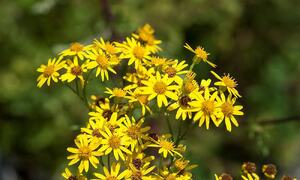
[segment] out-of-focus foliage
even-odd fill
[[[195,156],[189,157],[200,166],[194,172],[194,177],[213,178],[212,173],[235,172],[243,161],[252,161],[261,163],[270,162],[274,163],[291,175],[297,176],[296,171],[300,167],[299,122],[293,122],[262,126],[256,123],[259,120],[287,117],[300,114],[300,21],[299,0],[264,0],[260,1],[250,0],[243,1],[233,0],[154,0],[150,1],[128,0],[96,1],[72,0],[1,0],[0,5],[0,50],[1,54],[0,71],[0,179],[11,179],[15,177],[22,179],[58,179],[64,165],[66,153],[65,148],[72,143],[72,139],[80,126],[84,124],[87,110],[68,89],[48,88],[37,90],[35,80],[38,74],[34,71],[39,65],[74,41],[86,42],[100,36],[109,38],[113,35],[120,39],[145,23],[149,23],[155,27],[158,38],[163,40],[164,56],[171,57],[183,57],[184,49],[181,44],[187,42],[193,45],[202,45],[211,53],[211,57],[225,72],[229,72],[238,80],[246,115],[243,121],[248,122],[230,134],[216,129],[210,131],[195,129],[189,134],[187,143],[192,147],[190,154]],[[209,73],[204,65],[196,69],[203,74]],[[102,3],[109,2],[110,12]]]

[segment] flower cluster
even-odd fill
[[[62,175],[67,179],[86,179],[93,172],[93,178],[110,180],[123,179],[176,179],[181,180],[192,179],[191,169],[196,168],[183,156],[186,148],[180,141],[185,134],[178,134],[176,139],[170,126],[169,134],[154,133],[149,126],[145,125],[150,117],[156,117],[167,121],[169,126],[171,119],[190,120],[200,127],[205,124],[207,130],[212,123],[217,127],[224,126],[228,131],[232,131],[232,124],[236,127],[240,126],[235,116],[243,115],[242,106],[235,103],[241,96],[237,90],[237,82],[228,73],[221,76],[211,70],[211,75],[217,80],[213,83],[209,78],[198,81],[193,70],[194,66],[203,62],[214,68],[217,66],[208,59],[209,54],[200,46],[194,49],[186,43],[185,48],[193,53],[193,59],[189,61],[161,57],[157,53],[162,50],[159,46],[161,42],[154,37],[154,30],[150,25],[146,24],[122,42],[111,42],[96,38],[90,45],[83,45],[77,42],[72,44],[69,48],[58,54],[57,58],[49,59],[48,64],[40,66],[37,71],[41,73],[37,80],[37,86],[41,87],[46,83],[49,87],[52,82],[62,84],[68,87],[80,97],[89,108],[89,119],[86,125],[74,140],[76,146],[67,148],[71,155],[66,158],[70,160],[69,166],[76,165],[76,173],[72,173],[67,167]],[[115,82],[121,82],[115,87],[106,87],[105,95],[92,95],[89,100],[86,90],[91,80],[96,79],[103,82],[113,78]],[[101,170],[97,169],[100,163]]]
[[[244,162],[241,167],[241,179],[244,180],[260,180],[261,178],[263,179],[272,180],[276,178],[277,173],[277,169],[275,165],[273,164],[266,164],[262,166],[261,173],[263,175],[259,176],[259,175],[257,172],[257,168],[255,163],[251,162]],[[221,175],[216,175],[215,173],[215,179],[218,180],[233,180],[233,178],[231,175],[226,173],[222,173]],[[297,179],[290,176],[284,175],[281,178],[281,180],[295,180]]]

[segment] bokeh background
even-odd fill
[[[80,126],[86,122],[87,110],[77,97],[66,88],[56,86],[40,89],[36,88],[37,67],[61,50],[68,47],[71,42],[77,41],[87,43],[101,36],[107,39],[121,39],[144,24],[149,22],[156,30],[156,37],[164,41],[162,45],[164,51],[160,54],[170,58],[191,59],[189,52],[182,47],[186,41],[193,46],[202,45],[211,54],[210,59],[218,65],[217,72],[221,73],[228,72],[236,78],[239,84],[238,88],[243,97],[239,102],[244,105],[245,116],[240,120],[242,126],[229,133],[222,128],[207,130],[195,127],[184,142],[188,147],[188,156],[193,163],[199,164],[198,168],[193,171],[195,179],[212,179],[214,173],[227,172],[233,174],[238,174],[242,161],[252,161],[260,165],[264,163],[275,163],[280,171],[300,178],[300,33],[300,1],[296,0],[169,0],[154,0],[148,1],[134,0],[0,0],[0,52],[1,56],[0,67],[0,179],[6,180],[29,179],[36,180],[61,179],[60,174],[67,163],[66,156],[66,147],[70,146]],[[196,68],[199,78],[210,78],[208,66],[203,65]],[[260,123],[266,120],[270,123]]]

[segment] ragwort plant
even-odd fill
[[[72,168],[67,167],[62,175],[65,179],[72,180],[98,179],[105,180],[119,180],[123,179],[142,180],[162,179],[173,180],[179,180],[198,179],[192,176],[191,170],[197,167],[184,157],[187,146],[180,143],[193,124],[209,129],[212,125],[218,127],[225,127],[227,131],[231,132],[233,127],[239,127],[236,117],[243,115],[243,107],[236,102],[241,96],[237,90],[237,81],[228,74],[220,75],[211,70],[212,77],[216,80],[214,84],[210,78],[197,82],[195,78],[197,74],[193,70],[194,66],[206,62],[212,69],[217,67],[209,58],[209,54],[200,46],[193,48],[187,44],[183,46],[193,54],[193,58],[188,64],[185,60],[170,59],[156,54],[162,50],[159,46],[162,42],[155,38],[153,29],[150,25],[146,24],[122,42],[112,42],[106,41],[102,38],[96,39],[89,45],[84,45],[77,42],[72,44],[69,48],[59,53],[55,58],[49,59],[47,65],[42,65],[36,70],[41,73],[37,79],[37,87],[48,86],[54,83],[58,83],[69,88],[78,95],[89,109],[87,125],[81,129],[74,141],[74,146],[66,149],[70,154],[67,158]],[[101,82],[109,81],[113,78],[122,78],[122,87],[106,88],[107,97],[101,97],[95,93],[89,99],[86,91],[92,79],[96,79]],[[156,133],[143,123],[152,115],[158,115],[167,121],[170,133],[162,134]],[[241,178],[245,180],[260,179],[255,171],[245,170],[247,164],[242,166],[243,170]],[[179,119],[180,123],[177,137],[174,133],[171,124],[175,119]],[[215,180],[229,180],[233,178],[228,174],[215,175]],[[182,121],[188,121],[192,124],[182,131]],[[121,74],[120,68],[125,68],[127,73]],[[275,178],[274,174],[267,174],[270,179]]]

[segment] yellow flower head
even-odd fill
[[[126,97],[127,92],[124,90],[120,88],[116,88],[110,89],[111,88],[106,88],[107,92],[106,90],[105,93],[110,94],[109,98],[115,97],[120,98],[126,98],[127,96]]]
[[[87,178],[81,174],[73,175],[69,169],[67,168],[65,168],[65,170],[62,174],[63,177],[67,180],[74,180],[72,179],[81,180],[87,180]]]
[[[205,91],[203,96],[200,92],[193,95],[192,98],[195,98],[195,100],[189,103],[193,108],[193,110],[191,110],[196,112],[193,119],[195,121],[199,120],[199,127],[201,127],[202,126],[205,121],[206,123],[206,128],[209,129],[210,120],[212,120],[217,127],[218,127],[221,122],[219,121],[220,111],[220,102],[217,102],[216,99],[218,95],[218,91],[214,92],[212,95],[208,92],[210,91]]]
[[[232,176],[229,174],[224,173],[219,176],[215,174],[215,180],[233,180]]]
[[[263,165],[262,170],[262,171],[265,176],[266,177],[271,179],[275,179],[277,173],[277,169],[275,165],[273,164],[265,164],[267,165]]]
[[[178,119],[181,117],[182,117],[182,120],[186,120],[187,117],[192,118],[192,114],[191,110],[192,110],[191,106],[188,104],[193,100],[187,95],[181,95],[178,100],[169,106],[168,106],[167,110],[172,111],[176,109],[177,109],[177,112],[175,118]]]
[[[225,87],[228,91],[229,93],[234,95],[236,97],[241,97],[241,96],[236,89],[237,84],[238,85],[234,78],[230,77],[229,75],[225,75],[221,77],[217,74],[215,72],[211,71],[211,72],[216,78],[220,80],[221,81],[219,81],[214,84],[217,86]]]
[[[75,42],[71,44],[69,48],[63,51],[59,54],[60,57],[73,56],[79,57],[80,60],[83,60],[84,58],[88,58],[88,57],[87,53],[90,49],[91,51],[92,45],[85,46],[77,42]]]
[[[216,65],[209,61],[208,58],[209,53],[208,53],[204,50],[205,49],[199,46],[195,48],[197,49],[194,49],[189,45],[186,43],[184,47],[195,54],[194,61],[195,63],[199,63],[202,59],[202,61],[207,63],[213,67],[216,67]]]
[[[184,70],[188,65],[184,62],[186,61],[180,61],[182,62],[178,63],[178,60],[174,60],[171,65],[165,66],[163,70],[166,75],[167,73],[168,77],[168,78],[172,79],[178,84],[180,84],[182,82],[182,78],[179,76],[187,73],[188,73],[188,70]]]
[[[118,131],[117,133],[116,131],[112,132],[109,128],[105,127],[104,126],[104,131],[101,132],[101,133],[104,138],[101,142],[102,145],[99,150],[103,152],[106,155],[113,153],[114,156],[117,161],[119,160],[119,156],[122,160],[125,160],[125,154],[123,153],[129,154],[133,153],[129,150],[128,151],[128,147],[130,144],[128,140],[128,137],[126,136],[122,133]]]
[[[107,53],[107,54],[112,56],[115,55],[120,52],[120,49],[119,48],[115,46],[114,42],[108,42],[110,41],[105,42],[103,38],[98,39],[100,40],[95,39],[94,42],[94,43],[96,46],[97,47],[101,49]]]
[[[78,60],[77,56],[74,56],[73,61],[69,60],[67,62],[67,66],[65,67],[67,70],[67,72],[60,77],[62,81],[67,81],[69,83],[76,79],[76,78],[80,79],[82,86],[84,83],[84,79],[83,74],[88,71],[87,70],[86,64],[84,63],[80,65],[78,62]]]
[[[37,80],[38,82],[37,86],[40,88],[42,87],[45,82],[47,82],[47,85],[50,86],[51,78],[54,82],[58,82],[58,78],[60,74],[57,72],[64,67],[65,63],[65,61],[61,61],[61,58],[57,60],[54,58],[53,60],[49,59],[47,65],[42,65],[36,70],[41,73],[42,73],[38,78]]]
[[[126,42],[121,43],[117,43],[117,47],[119,47],[122,49],[122,53],[120,57],[123,59],[129,59],[128,64],[128,65],[135,64],[135,68],[138,68],[139,65],[146,60],[152,58],[148,55],[150,55],[150,51],[149,50],[134,39],[132,38],[128,38],[127,37]]]
[[[244,107],[240,105],[238,105],[234,106],[236,100],[234,97],[233,99],[230,93],[226,100],[224,93],[219,93],[221,94],[220,96],[221,98],[217,100],[221,101],[222,104],[220,106],[221,109],[220,120],[221,121],[225,120],[226,129],[230,132],[231,132],[231,121],[237,128],[239,125],[237,121],[234,116],[237,115],[241,115],[245,114],[241,111],[240,110]]]
[[[87,67],[88,69],[92,69],[97,68],[96,71],[96,76],[97,78],[100,73],[101,79],[103,82],[105,79],[109,80],[108,70],[109,71],[115,74],[116,74],[116,72],[112,67],[113,64],[111,62],[109,57],[100,49],[91,49],[93,50],[89,53],[89,57],[91,61],[88,62]]]
[[[169,140],[164,136],[160,136],[162,137],[159,137],[157,141],[152,139],[153,141],[153,143],[147,146],[152,147],[154,147],[159,148],[158,153],[163,155],[164,158],[167,158],[167,155],[170,154],[172,156],[176,155],[175,154],[181,157],[183,156],[178,152],[178,148],[176,148],[173,142]]]
[[[69,164],[70,165],[72,165],[80,161],[80,163],[78,167],[80,174],[84,169],[87,173],[89,169],[89,163],[91,163],[96,169],[99,162],[99,160],[95,157],[97,156],[101,156],[103,153],[98,150],[96,150],[99,146],[100,145],[99,142],[92,139],[87,139],[89,138],[85,135],[80,135],[82,136],[78,136],[76,140],[75,138],[75,143],[77,147],[78,148],[74,148],[70,147],[66,150],[74,154],[69,156],[66,158],[71,160]]]
[[[178,89],[178,86],[176,85],[172,85],[173,80],[167,77],[169,76],[165,75],[162,77],[160,73],[158,72],[157,71],[156,76],[151,76],[147,81],[145,80],[141,82],[145,85],[147,86],[145,87],[141,87],[140,90],[141,90],[143,94],[149,95],[148,100],[151,100],[157,97],[157,101],[158,107],[162,107],[162,103],[163,104],[167,107],[168,103],[167,97],[172,99],[176,101],[178,99],[178,95],[173,91]]]

